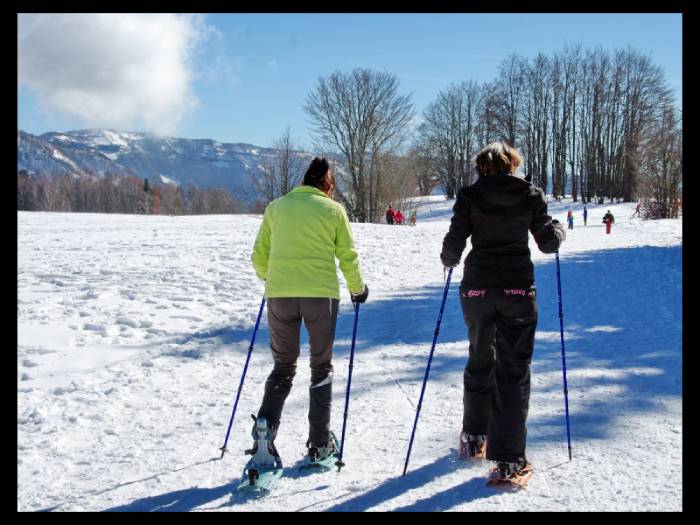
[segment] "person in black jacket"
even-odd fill
[[[469,357],[464,373],[464,409],[462,433],[460,439],[460,455],[468,457],[484,457],[498,463],[496,470],[503,479],[532,471],[525,455],[526,425],[530,392],[530,364],[533,352],[537,315],[534,269],[528,244],[528,230],[532,233],[538,248],[545,253],[555,253],[565,238],[565,231],[562,225],[547,214],[546,200],[543,192],[515,174],[523,160],[518,152],[507,144],[499,142],[488,145],[477,154],[474,165],[480,178],[472,185],[461,189],[457,196],[449,231],[444,238],[441,256],[442,264],[449,269],[458,265],[467,240],[471,236],[472,247],[467,256],[460,290],[462,311],[468,331]]]

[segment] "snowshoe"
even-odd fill
[[[252,493],[261,495],[271,491],[283,474],[283,466],[273,442],[275,433],[273,429],[269,428],[266,418],[252,416],[255,421],[252,433],[255,440],[253,447],[245,452],[253,456],[244,467],[243,477],[237,487],[237,492]]]
[[[299,469],[318,468],[325,470],[333,469],[338,459],[339,449],[339,443],[334,433],[330,432],[329,440],[325,446],[316,446],[307,441],[307,453],[302,462]]]
[[[459,453],[460,459],[475,458],[481,459],[485,458],[486,448],[486,435],[474,435],[463,432],[460,434]]]
[[[513,488],[524,488],[527,484],[533,474],[533,468],[531,463],[526,458],[522,458],[516,462],[497,462],[497,464],[490,472],[487,485],[506,486]]]

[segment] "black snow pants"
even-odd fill
[[[526,429],[530,392],[530,366],[534,345],[534,339],[537,321],[537,310],[534,286],[527,289],[475,289],[462,286],[460,290],[462,311],[468,329],[469,345],[469,357],[464,373],[464,403],[463,432],[487,436],[486,458],[491,460],[512,462],[525,456]]]
[[[309,334],[311,378],[311,383],[309,391],[310,401],[308,416],[309,422],[309,441],[311,445],[325,446],[329,439],[329,432],[332,391],[332,348],[334,340],[339,301],[331,298],[269,298],[268,303],[268,322],[271,348],[274,361],[274,367],[266,382],[263,400],[257,417],[265,417],[270,423],[276,433],[279,426],[284,403],[290,392],[296,371],[297,362],[300,352],[300,328],[303,320]]]

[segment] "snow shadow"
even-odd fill
[[[157,479],[161,476],[171,473],[184,471],[188,469],[206,464],[219,459],[215,457],[175,469],[169,469],[144,478],[124,482],[105,489],[90,491],[73,498],[69,501],[57,504],[50,507],[39,510],[39,512],[50,512],[58,510],[62,507],[69,503],[75,503],[93,496],[97,496],[120,489],[127,486],[136,484],[151,480]],[[169,507],[172,503],[167,503],[167,498],[158,500],[157,506]],[[109,510],[131,510],[121,507]],[[133,502],[122,507],[129,507]]]
[[[218,487],[205,488],[195,487],[171,492],[159,495],[137,499],[127,504],[115,507],[105,510],[105,512],[187,512],[198,508],[212,501],[232,495],[235,483],[229,483]]]
[[[615,431],[615,418],[635,412],[665,412],[661,397],[681,397],[682,292],[681,247],[640,247],[595,252],[561,259],[562,297],[569,383],[573,448],[580,441],[605,438]],[[400,326],[401,342],[425,345],[423,364],[414,371],[393,373],[417,399],[427,360],[443,287],[437,286],[403,294],[391,300],[393,310],[401,315],[386,315],[386,303],[368,303],[363,310],[363,345],[391,345],[391,325]],[[533,362],[533,394],[562,392],[556,263],[552,261],[536,265],[539,310],[538,333]],[[450,374],[460,376],[465,365],[468,346],[456,284],[449,294],[429,382],[441,382]],[[459,468],[453,457],[448,456],[409,472],[405,478],[390,478],[373,489],[327,509],[338,511],[360,511],[369,509]],[[484,486],[485,478],[474,477],[465,482],[395,510],[402,511],[444,511],[463,503],[494,495],[493,490]],[[565,442],[565,425],[562,394],[560,415],[540,416],[532,411],[528,423],[528,442]],[[440,354],[440,343],[464,342],[464,354],[459,356]],[[534,380],[538,376],[547,376],[548,380],[538,385]],[[461,407],[461,392],[454,404]]]
[[[617,415],[649,411],[663,411],[662,398],[681,396],[682,346],[682,247],[642,247],[591,252],[561,258],[561,279],[572,432],[577,439],[609,437]],[[372,346],[384,347],[399,343],[421,346],[420,356],[400,356],[418,365],[392,371],[391,381],[397,380],[408,395],[414,394],[417,402],[445,285],[437,285],[422,289],[402,291],[387,301],[369,302],[361,307],[357,352],[376,352]],[[535,265],[539,317],[533,364],[533,393],[562,393],[562,366],[555,259]],[[459,382],[467,359],[468,340],[459,302],[459,283],[452,282],[430,373],[430,383],[451,379]],[[563,415],[541,417],[531,412],[528,441],[560,439]],[[440,347],[448,343],[461,343],[465,351],[458,353]],[[351,312],[339,320],[339,333],[343,324],[352,322]],[[454,402],[461,407],[461,392]],[[343,348],[336,355],[342,359]],[[387,374],[380,370],[378,377]]]
[[[450,455],[444,456],[429,464],[408,471],[405,476],[391,478],[366,492],[330,507],[324,511],[355,512],[365,511],[400,496],[411,490],[423,487],[439,477],[463,468],[465,463],[456,459],[456,450],[452,450]],[[497,493],[485,486],[486,478],[477,476],[464,483],[444,491],[419,500],[410,505],[392,510],[399,511],[442,511],[467,502],[490,497]]]
[[[561,257],[561,279],[572,432],[574,440],[604,438],[610,435],[616,416],[629,413],[663,411],[662,397],[681,397],[682,287],[682,246],[668,247],[642,247],[596,251]],[[363,378],[396,383],[413,404],[417,403],[445,284],[440,283],[429,287],[396,291],[391,297],[361,305],[355,359],[380,352],[387,354],[387,366],[395,358],[412,365],[379,370],[364,374]],[[538,311],[538,324],[533,364],[533,395],[555,393],[560,396],[563,414],[561,345],[555,258],[535,264]],[[460,383],[468,352],[468,340],[459,300],[459,281],[452,281],[431,368],[426,403],[430,402],[430,384],[448,380]],[[531,410],[528,442],[562,440],[563,415],[539,415]],[[245,352],[252,334],[250,325],[247,329],[219,327],[191,335],[195,341],[217,338],[223,343],[234,344],[234,351]],[[348,360],[354,310],[343,300],[339,314],[334,351],[334,361]],[[256,351],[268,352],[269,340],[265,313],[256,338]],[[396,357],[390,353],[393,344],[409,345]],[[301,330],[303,358],[308,340],[306,330]],[[420,351],[413,355],[405,355],[414,345],[420,345]],[[455,406],[461,407],[461,393],[454,400]],[[355,378],[352,389],[363,387]],[[454,344],[462,347],[463,351],[454,352]],[[307,403],[306,398],[288,403]]]

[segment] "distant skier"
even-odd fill
[[[329,430],[332,388],[332,353],[339,302],[339,283],[336,271],[336,257],[346,280],[353,302],[362,303],[367,299],[368,289],[361,276],[358,254],[355,249],[351,227],[344,207],[331,198],[336,184],[331,169],[326,158],[316,157],[311,162],[300,185],[284,196],[271,202],[267,207],[253,248],[252,261],[257,276],[265,282],[265,296],[268,301],[268,322],[274,367],[266,382],[263,399],[257,417],[266,419],[272,430],[269,441],[273,442],[279,427],[283,405],[291,389],[300,350],[300,328],[303,321],[309,334],[311,376],[309,417],[308,457],[320,461],[336,451]]]
[[[614,217],[610,211],[609,209],[606,214],[604,216],[602,222],[607,225],[606,226],[606,234],[610,234],[612,225],[614,222]]]
[[[395,223],[398,225],[402,225],[405,218],[401,212],[400,210],[396,210],[394,217]]]
[[[587,224],[587,220],[588,214],[587,208],[584,204],[583,212],[583,216],[584,226],[588,225]]]
[[[385,216],[387,224],[392,225],[394,224],[395,213],[390,204],[389,206],[385,213]]]
[[[640,211],[641,205],[641,204],[639,201],[638,204],[637,203],[635,211],[633,214],[630,218],[637,216],[641,217]]]
[[[569,210],[567,215],[567,219],[568,229],[573,229],[574,218],[573,213],[571,210]]]
[[[415,211],[413,212],[412,212],[409,219],[409,223],[411,226],[415,226],[417,218],[417,215]]]
[[[460,289],[461,305],[469,337],[469,357],[464,373],[464,409],[463,426],[460,438],[460,454],[464,457],[484,457],[498,463],[491,472],[491,482],[525,482],[532,473],[532,467],[526,458],[526,423],[530,393],[530,363],[532,358],[537,318],[533,265],[528,244],[528,231],[532,232],[539,249],[545,253],[555,253],[566,236],[563,226],[548,215],[545,194],[530,183],[513,175],[522,161],[520,154],[506,143],[498,142],[484,147],[476,156],[477,182],[460,190],[455,203],[449,231],[444,238],[441,259],[444,267],[457,266],[470,235],[472,248],[467,257]]]

